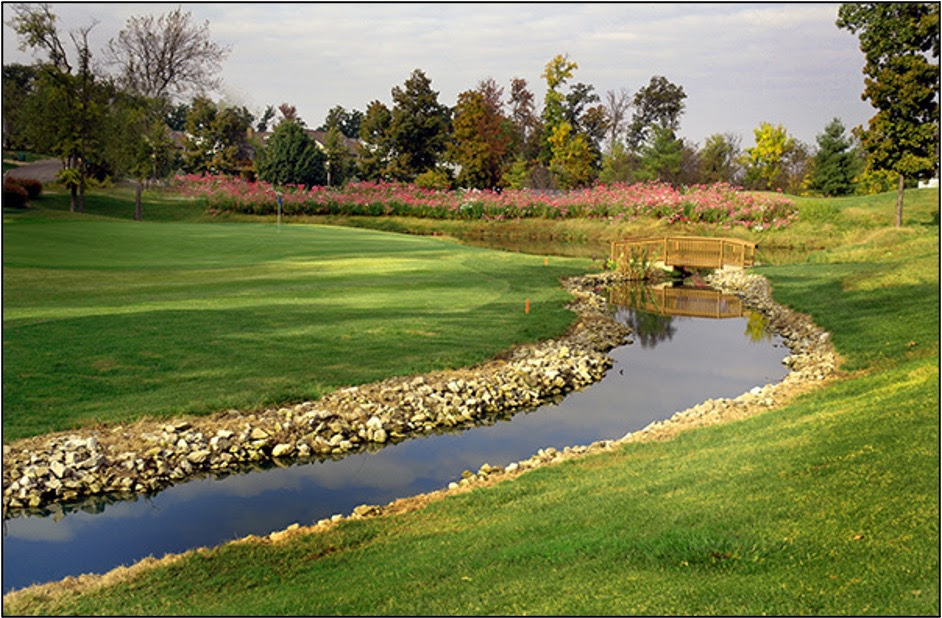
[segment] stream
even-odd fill
[[[157,557],[202,546],[213,546],[251,534],[265,535],[295,523],[306,525],[338,513],[346,515],[360,504],[384,505],[396,499],[443,488],[467,470],[476,471],[485,463],[502,466],[528,458],[542,448],[587,445],[598,440],[619,438],[709,398],[736,397],[752,388],[781,380],[788,371],[781,361],[789,352],[780,339],[764,331],[760,316],[741,309],[736,298],[698,289],[695,294],[673,288],[659,291],[617,290],[612,293],[616,319],[633,327],[632,342],[610,351],[614,364],[603,379],[587,389],[569,394],[563,401],[466,430],[407,439],[374,452],[362,452],[340,459],[253,470],[222,477],[206,477],[171,486],[155,495],[120,501],[91,500],[47,516],[22,515],[3,522],[3,592],[83,573],[104,573],[119,565],[129,565],[149,555]]]

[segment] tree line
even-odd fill
[[[861,48],[867,57],[865,98],[880,110],[866,129],[858,126],[851,135],[837,117],[825,126],[814,147],[799,141],[780,125],[764,122],[754,130],[755,145],[743,149],[739,135],[714,133],[700,146],[678,136],[686,99],[683,87],[657,74],[634,93],[624,89],[599,94],[592,85],[576,81],[577,63],[562,53],[549,60],[541,74],[547,89],[541,105],[524,78],[513,78],[506,89],[490,77],[458,95],[453,107],[442,103],[428,76],[419,68],[391,92],[392,106],[374,99],[362,111],[335,106],[313,132],[290,104],[270,105],[260,114],[207,97],[228,50],[210,41],[207,24],[193,24],[181,8],[161,17],[133,17],[102,53],[107,73],[94,60],[86,39],[91,26],[69,33],[73,54],[69,54],[48,5],[18,5],[12,23],[24,46],[44,52],[47,58],[34,66],[4,65],[4,146],[53,153],[67,164],[63,179],[73,190],[77,209],[88,177],[131,175],[142,183],[178,171],[244,175],[279,184],[338,185],[355,179],[412,182],[424,187],[571,189],[604,183],[658,180],[677,185],[726,182],[748,188],[833,195],[884,190],[934,173],[938,154],[938,63],[938,4],[843,4],[837,25],[861,36]]]

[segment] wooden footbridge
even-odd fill
[[[650,265],[668,269],[679,268],[696,268],[713,269],[728,268],[741,269],[754,265],[756,243],[739,239],[727,238],[684,236],[655,238],[632,238],[613,242],[611,248],[611,259],[619,272],[630,272],[640,265]]]

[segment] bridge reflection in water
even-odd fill
[[[610,300],[612,304],[623,307],[641,310],[662,315],[713,318],[725,318],[742,317],[750,313],[743,309],[742,300],[736,296],[723,293],[714,289],[683,286],[673,286],[668,283],[660,286],[645,287],[641,286],[626,286],[612,289]]]

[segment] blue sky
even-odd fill
[[[724,4],[702,3],[523,3],[353,3],[182,3],[198,24],[208,20],[213,41],[232,47],[222,71],[224,86],[214,97],[245,106],[258,115],[269,104],[291,103],[310,127],[320,125],[329,109],[337,104],[363,111],[373,99],[391,104],[391,88],[402,84],[416,67],[425,71],[443,104],[454,105],[459,92],[473,88],[484,78],[492,77],[508,92],[512,77],[523,77],[541,104],[546,88],[539,74],[555,54],[566,54],[579,65],[572,81],[591,84],[599,94],[624,88],[633,93],[658,74],[683,87],[688,96],[679,134],[700,145],[712,133],[732,132],[741,136],[744,147],[753,145],[753,129],[764,121],[783,125],[792,135],[812,145],[831,118],[839,117],[848,128],[865,123],[874,110],[861,99],[863,57],[856,37],[834,25],[839,4],[796,3]],[[98,20],[91,37],[92,49],[99,51],[132,15],[163,14],[178,4],[138,3],[51,3],[63,33]],[[12,14],[9,3],[3,3],[3,63],[33,61],[32,53],[19,51],[17,36],[7,24]]]

